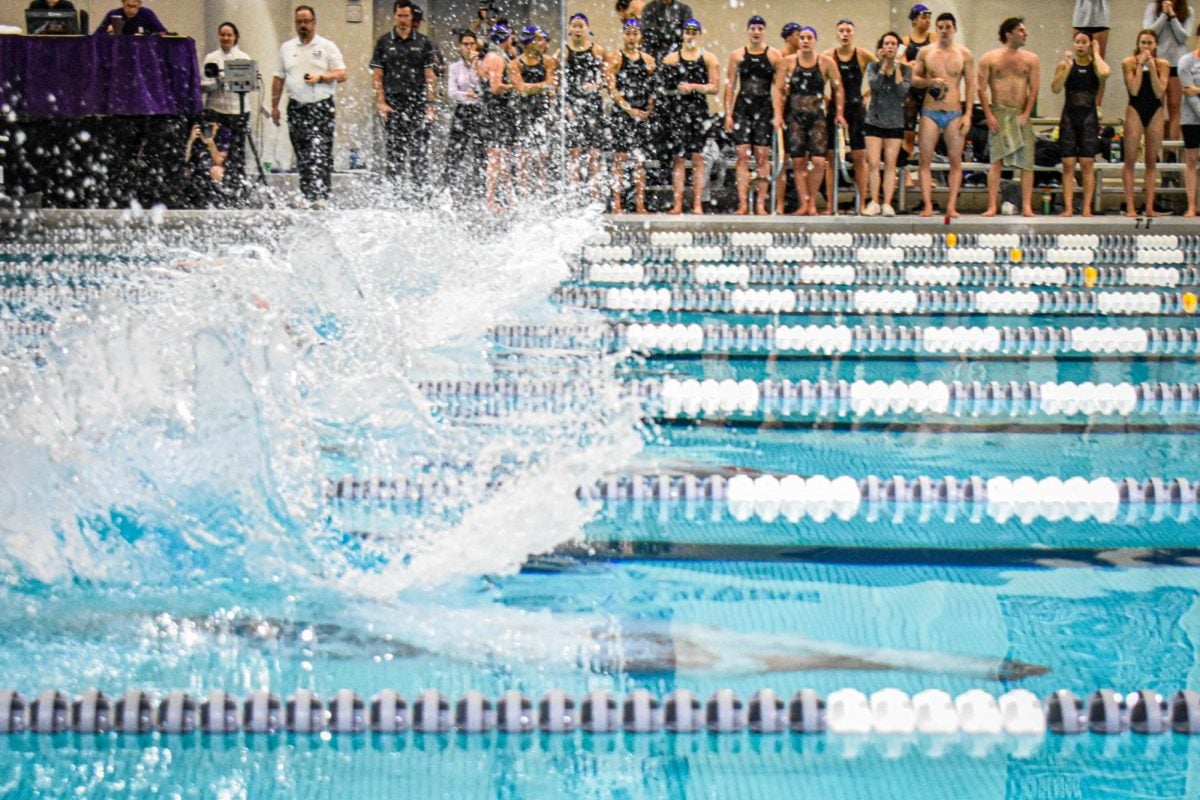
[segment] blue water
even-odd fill
[[[972,430],[971,418],[929,417],[840,425],[697,426],[648,422],[620,390],[630,376],[815,380],[1197,381],[1193,359],[1053,360],[628,358],[598,353],[493,349],[487,328],[516,321],[555,325],[603,324],[601,313],[555,309],[545,299],[597,222],[528,228],[517,242],[470,230],[462,248],[496,254],[490,276],[443,247],[444,220],[393,219],[402,234],[363,232],[364,216],[284,219],[281,235],[249,251],[240,238],[210,254],[163,231],[129,252],[96,243],[95,252],[57,260],[13,248],[0,287],[39,286],[0,301],[0,323],[51,323],[51,331],[0,338],[0,464],[11,477],[0,490],[0,688],[167,692],[336,690],[464,693],[630,691],[734,692],[860,689],[1008,691],[1200,689],[1194,518],[1181,522],[1173,506],[1102,522],[992,520],[985,513],[882,506],[877,517],[738,521],[712,502],[579,502],[574,490],[627,472],[764,472],[778,475],[1196,477],[1200,461],[1177,416],[1141,417],[1127,430],[1052,430],[1041,416],[1014,430]],[[978,738],[709,735],[451,735],[214,737],[0,736],[0,788],[5,796],[180,797],[780,797],[782,781],[819,797],[1178,797],[1195,793],[1198,743],[1182,736],[1049,736],[1041,742]],[[445,416],[419,398],[416,381],[496,379],[559,380],[575,402],[555,408],[529,406],[496,419]],[[417,502],[329,500],[322,478],[398,479],[435,488]],[[623,661],[595,641],[600,631],[621,641]],[[890,425],[894,422],[955,422],[954,431]],[[527,559],[563,547],[563,557]]]

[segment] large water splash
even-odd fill
[[[451,576],[513,570],[527,556],[577,534],[587,515],[574,498],[574,488],[628,458],[639,447],[635,410],[620,400],[610,363],[580,357],[552,368],[587,401],[555,420],[507,418],[486,425],[454,426],[437,420],[416,388],[418,378],[487,378],[493,371],[484,334],[494,324],[561,313],[545,304],[549,289],[567,276],[566,256],[599,228],[595,216],[531,220],[496,233],[473,228],[444,211],[400,214],[374,211],[299,217],[271,247],[226,240],[216,231],[202,252],[139,244],[133,261],[102,270],[96,299],[24,310],[57,317],[38,360],[10,355],[0,362],[0,473],[11,477],[0,489],[0,567],[17,586],[73,580],[119,585],[190,580],[280,585],[280,591],[318,584],[353,594],[391,595],[409,585],[438,583]],[[370,537],[370,558],[363,559],[329,523],[321,494],[321,473],[341,467],[377,477],[412,474],[433,464],[454,465],[460,490],[438,510],[392,523],[388,535]],[[76,268],[66,259],[50,269],[52,279]]]

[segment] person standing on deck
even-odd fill
[[[867,148],[869,179],[869,201],[862,213],[867,216],[895,216],[895,210],[891,204],[896,184],[898,158],[905,130],[903,105],[911,82],[911,67],[898,61],[901,38],[894,32],[886,32],[877,42],[878,60],[868,65],[866,79],[870,89],[870,98],[864,122],[864,136]],[[882,180],[882,206],[880,202],[880,168],[882,161],[884,169]]]
[[[537,188],[545,187],[548,172],[552,114],[551,103],[557,89],[557,61],[549,52],[549,37],[546,31],[535,25],[528,25],[521,29],[522,53],[508,65],[509,80],[513,87],[516,128],[515,143],[518,160],[518,186],[524,194],[529,195]]]
[[[1066,92],[1059,128],[1059,140],[1063,169],[1062,181],[1064,209],[1062,216],[1073,216],[1074,206],[1075,167],[1077,159],[1081,169],[1083,194],[1081,210],[1083,216],[1091,216],[1095,187],[1095,157],[1099,144],[1099,125],[1098,100],[1110,71],[1099,52],[1099,42],[1081,29],[1073,34],[1073,50],[1066,52],[1056,68],[1051,87],[1052,92]]]
[[[1157,187],[1157,160],[1164,133],[1164,98],[1169,77],[1169,62],[1157,56],[1158,37],[1152,30],[1146,29],[1138,32],[1136,52],[1122,61],[1123,74],[1129,98],[1124,122],[1122,179],[1127,217],[1137,217],[1137,212],[1134,199],[1135,169],[1139,147],[1144,138],[1144,164],[1143,181],[1144,203],[1143,214],[1148,217],[1159,216],[1153,205]]]
[[[783,59],[776,71],[773,88],[774,126],[783,132],[785,146],[792,165],[793,177],[799,201],[795,215],[816,215],[816,195],[824,176],[825,155],[828,149],[828,119],[825,107],[826,86],[830,87],[835,106],[834,122],[844,124],[842,109],[844,101],[839,71],[831,59],[815,51],[817,36],[812,26],[804,26],[799,33],[800,48],[796,54]]]
[[[767,215],[767,188],[770,172],[773,113],[771,91],[775,71],[782,59],[780,52],[765,44],[766,23],[762,16],[753,15],[747,25],[748,43],[729,56],[725,95],[725,130],[732,135],[737,153],[736,170],[737,208],[734,213],[740,215],[749,214],[750,159],[753,151],[760,186],[756,200],[756,214]]]
[[[602,191],[599,178],[603,165],[602,151],[607,143],[603,114],[603,97],[606,86],[604,49],[591,40],[588,17],[581,13],[576,13],[571,16],[568,26],[568,38],[564,46],[562,65],[564,88],[564,108],[566,143],[569,155],[568,172],[571,185],[579,187],[587,175],[588,195],[594,199],[599,199]]]
[[[667,110],[664,120],[671,135],[673,155],[672,170],[673,204],[670,214],[682,214],[683,208],[687,161],[691,160],[693,192],[692,213],[703,214],[703,194],[705,175],[703,152],[706,138],[705,127],[709,115],[707,96],[717,94],[720,87],[719,61],[716,56],[701,47],[702,26],[696,19],[688,19],[684,25],[682,49],[671,53],[663,60],[660,72],[662,92],[667,98]]]
[[[864,132],[865,106],[863,94],[864,73],[868,65],[876,60],[876,56],[869,51],[856,45],[854,39],[855,27],[853,21],[843,17],[837,24],[838,45],[826,51],[825,55],[832,59],[841,73],[841,85],[844,96],[843,117],[856,183],[859,205],[856,211],[860,213],[866,203],[868,184],[866,146]],[[826,194],[830,199],[829,208],[835,208],[837,200],[833,191],[833,172],[841,166],[835,163],[835,146],[838,133],[831,116],[830,123],[830,149],[827,154],[826,179]]]
[[[1181,129],[1184,143],[1185,169],[1185,183],[1187,208],[1184,217],[1197,217],[1197,168],[1200,161],[1200,48],[1184,55],[1178,63],[1178,71],[1182,89],[1181,118]],[[1200,35],[1199,27],[1196,35]]]
[[[225,182],[235,195],[242,190],[244,182],[246,137],[249,131],[249,112],[241,110],[243,105],[237,94],[227,89],[224,79],[225,62],[232,60],[250,60],[250,56],[238,47],[240,35],[235,23],[227,21],[218,25],[218,36],[219,48],[205,56],[204,65],[206,70],[211,63],[216,69],[217,75],[213,77],[202,77],[201,88],[204,94],[205,120],[217,122],[223,129],[229,131],[230,139],[229,149],[224,165]]]
[[[395,0],[393,8],[393,28],[377,40],[370,64],[376,108],[383,121],[386,133],[387,175],[403,182],[401,189],[406,193],[421,195],[427,181],[429,129],[435,115],[436,83],[434,48],[429,39],[416,31],[414,24],[414,7],[411,0]]]
[[[511,152],[515,143],[516,127],[513,89],[509,69],[517,54],[511,30],[506,25],[498,24],[489,33],[491,45],[480,63],[479,70],[484,97],[485,127],[488,137],[487,160],[485,175],[486,204],[490,211],[501,210],[500,192],[510,175]]]
[[[610,55],[606,68],[609,80],[609,90],[614,102],[612,123],[613,181],[612,213],[623,213],[623,185],[625,165],[631,156],[634,160],[635,213],[645,214],[645,159],[649,144],[650,129],[648,121],[654,112],[655,98],[652,82],[656,66],[653,57],[640,50],[641,38],[640,25],[638,19],[627,19],[623,26],[623,45],[621,50]]]
[[[932,43],[933,39],[931,32],[932,13],[925,4],[917,3],[909,11],[910,33],[901,40],[903,49],[900,55],[901,63],[914,68],[918,54],[922,48]],[[909,91],[904,103],[905,123],[905,132],[902,147],[903,163],[910,161],[914,150],[919,129],[920,111],[924,104],[926,89],[910,85]]]
[[[294,24],[298,36],[282,44],[272,86],[271,117],[275,125],[280,126],[280,102],[286,86],[288,97],[288,131],[300,176],[300,187],[305,202],[322,208],[330,193],[333,168],[333,142],[336,123],[334,97],[336,84],[347,80],[347,71],[341,52],[333,42],[316,34],[316,14],[312,7],[302,4],[294,10]]]
[[[1152,30],[1158,38],[1157,56],[1167,61],[1170,66],[1168,81],[1164,98],[1165,106],[1165,138],[1176,140],[1181,137],[1180,120],[1180,111],[1182,92],[1176,64],[1188,51],[1188,41],[1193,22],[1193,15],[1188,6],[1187,0],[1152,0],[1145,9],[1142,28]]]
[[[448,134],[444,163],[443,183],[457,191],[452,193],[475,196],[482,186],[483,168],[486,159],[485,130],[487,123],[484,115],[483,90],[477,69],[479,60],[478,37],[468,29],[458,34],[458,47],[461,59],[450,64],[448,71],[447,94],[456,105]]]
[[[1032,199],[1033,192],[1034,136],[1030,119],[1036,102],[1040,78],[1040,60],[1037,55],[1024,50],[1028,34],[1023,18],[1011,17],[1001,23],[998,34],[1002,46],[985,53],[979,64],[979,98],[988,124],[991,165],[988,176],[988,205],[983,216],[994,216],[999,211],[999,185],[1003,166],[1021,170],[1022,216],[1033,216]]]
[[[976,93],[976,75],[971,51],[954,42],[957,26],[954,14],[943,12],[936,20],[937,42],[919,50],[913,70],[912,84],[927,91],[921,110],[919,136],[919,173],[923,206],[919,216],[934,216],[932,196],[932,158],[939,138],[944,138],[949,160],[949,187],[946,217],[958,217],[957,203],[962,183],[962,150],[971,121],[969,113],[964,113],[964,102],[968,107]]]

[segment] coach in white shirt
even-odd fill
[[[332,41],[316,35],[316,15],[313,7],[302,5],[295,9],[294,23],[298,36],[281,45],[279,62],[272,83],[272,118],[276,126],[280,124],[280,102],[285,84],[288,92],[288,131],[300,177],[300,188],[305,200],[318,207],[322,207],[329,195],[333,166],[333,142],[335,127],[334,91],[336,83],[346,81],[347,73],[342,54]]]

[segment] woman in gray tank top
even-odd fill
[[[900,35],[889,31],[879,38],[876,54],[879,60],[867,65],[866,80],[870,88],[870,98],[864,121],[864,128],[868,165],[868,194],[870,199],[862,213],[867,216],[893,216],[895,212],[891,204],[897,177],[896,171],[899,153],[904,134],[904,101],[910,87],[912,69],[896,59],[901,43]],[[883,201],[880,205],[880,161],[884,161],[883,186]]]

